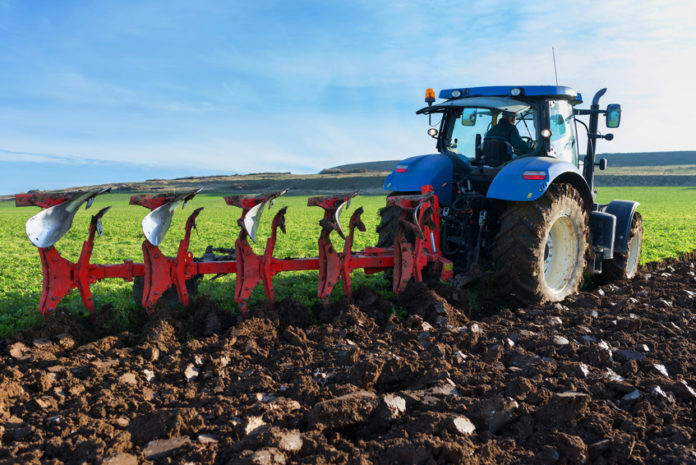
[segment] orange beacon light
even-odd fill
[[[429,106],[436,101],[435,100],[435,94],[434,90],[429,88],[430,89],[426,89],[425,97],[425,101]]]

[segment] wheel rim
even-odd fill
[[[578,248],[577,233],[570,219],[566,214],[557,218],[552,225],[547,236],[546,240],[544,256],[544,277],[549,290],[554,293],[559,294],[566,288],[574,273],[577,264]]]
[[[639,230],[630,240],[628,244],[629,252],[628,258],[627,262],[626,273],[627,278],[633,278],[637,272],[640,255],[642,238],[642,234]]]

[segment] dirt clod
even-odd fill
[[[374,393],[366,391],[358,391],[356,392],[320,402],[314,406],[309,415],[309,422],[310,426],[318,429],[323,429],[334,430],[366,422],[369,417],[378,404],[378,398]]]

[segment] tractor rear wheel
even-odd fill
[[[560,301],[577,291],[583,277],[589,240],[588,216],[584,208],[583,201],[578,191],[569,184],[553,184],[541,198],[533,202],[513,202],[501,216],[494,254],[496,280],[501,290],[520,304],[527,305],[537,303]]]
[[[633,278],[637,273],[639,266],[639,261],[642,249],[643,227],[642,218],[639,212],[635,212],[631,224],[628,242],[627,249],[624,253],[614,252],[613,260],[604,260],[602,266],[602,271],[600,278],[602,282],[609,282],[613,281]]]
[[[380,219],[380,223],[377,227],[378,238],[377,247],[384,248],[392,247],[398,230],[401,211],[398,207],[387,205],[379,210]]]

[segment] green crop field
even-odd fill
[[[40,297],[42,280],[38,251],[27,239],[24,229],[25,221],[40,210],[35,207],[16,208],[13,202],[0,202],[0,337],[13,330],[31,326],[42,319],[36,309]],[[640,202],[645,229],[642,263],[687,252],[696,248],[696,188],[682,187],[600,187],[599,201],[606,202],[612,199],[632,199]],[[72,228],[56,246],[64,257],[76,261],[86,235],[91,214],[110,204],[113,208],[103,217],[104,235],[96,239],[91,263],[119,263],[126,259],[142,262],[140,221],[148,211],[141,207],[127,205],[130,194],[110,194],[97,197],[91,210],[78,212]],[[239,228],[236,223],[241,210],[226,205],[220,195],[201,195],[196,197],[184,211],[178,211],[161,249],[165,254],[174,255],[188,214],[200,206],[206,207],[198,219],[198,231],[193,233],[190,250],[197,256],[201,255],[207,245],[233,247]],[[289,206],[286,217],[287,235],[278,237],[275,257],[309,257],[318,255],[316,243],[320,230],[318,222],[324,212],[321,208],[306,206],[306,197],[290,197],[279,198],[273,209],[266,213],[260,226],[258,243],[254,247],[258,253],[263,250],[273,216],[279,207]],[[130,283],[114,279],[94,284],[92,288],[97,309],[109,303],[127,324],[129,312],[140,311],[133,302]],[[308,305],[316,304],[317,272],[282,273],[274,279],[277,300],[292,297]],[[342,217],[345,227],[355,207],[364,206],[363,220],[367,228],[367,233],[356,232],[354,251],[377,243],[378,210],[384,203],[384,196],[359,196],[353,200],[351,207]],[[216,301],[224,309],[235,310],[233,276],[226,276],[214,281],[201,282],[200,292]],[[353,275],[354,285],[367,284],[386,290],[387,284],[380,274],[369,276],[357,271]],[[62,300],[61,305],[73,311],[84,312],[78,292],[74,291]],[[251,302],[264,298],[260,285],[254,292]],[[334,245],[341,249],[342,241],[334,234]],[[341,298],[340,284],[334,292],[335,298]]]

